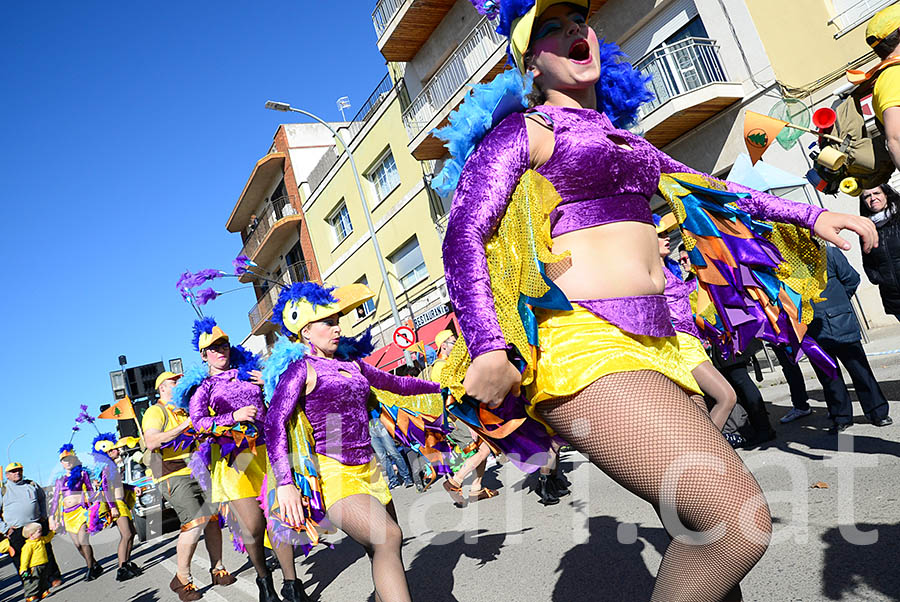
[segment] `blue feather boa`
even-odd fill
[[[189,409],[190,399],[194,391],[209,375],[207,364],[197,364],[190,367],[179,380],[173,391],[173,402],[179,407],[185,410]],[[250,381],[250,372],[256,370],[262,370],[264,363],[259,355],[253,353],[241,345],[231,346],[230,361],[230,368],[238,370],[238,379],[246,381]]]
[[[305,357],[309,352],[309,348],[302,343],[292,342],[284,337],[280,337],[274,345],[263,369],[264,392],[267,403],[270,401],[281,376],[293,362]]]

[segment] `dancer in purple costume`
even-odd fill
[[[620,484],[655,506],[672,538],[660,565],[652,599],[659,602],[741,600],[740,581],[765,552],[771,532],[771,516],[759,485],[690,394],[701,392],[680,355],[664,294],[665,281],[649,204],[663,173],[697,175],[695,171],[668,157],[641,137],[618,127],[647,98],[643,77],[613,58],[601,64],[601,45],[587,22],[589,1],[493,1],[481,4],[485,12],[499,10],[500,32],[510,36],[512,56],[520,72],[532,76],[540,98],[531,112],[515,112],[498,123],[471,153],[457,155],[463,163],[443,246],[448,287],[472,361],[462,383],[467,394],[494,408],[521,384],[522,374],[508,359],[508,345],[498,319],[485,250],[523,178],[549,184],[559,199],[550,216],[553,254],[569,257],[547,267],[547,275],[571,302],[571,310],[536,309],[539,345],[534,384],[528,394],[537,414],[569,443]],[[837,234],[845,228],[859,233],[867,250],[874,243],[874,228],[859,218],[787,201],[728,183],[729,190],[746,194],[735,201],[753,217],[799,225],[846,249],[850,245]],[[605,58],[610,58],[609,45],[602,45]]]
[[[346,286],[333,295],[332,290],[313,283],[302,283],[283,290],[273,312],[273,321],[296,343],[284,342],[276,346],[265,370],[267,395],[271,376],[273,383],[265,429],[271,466],[277,486],[277,503],[286,524],[297,529],[312,520],[321,521],[323,511],[330,522],[364,547],[371,560],[376,600],[403,602],[410,599],[401,553],[402,534],[389,490],[373,454],[368,428],[368,404],[373,388],[402,396],[438,394],[439,385],[410,377],[398,377],[377,369],[358,359],[347,359],[338,349],[342,341],[339,317],[374,295],[366,288],[363,296],[340,293],[361,285]],[[298,482],[297,474],[307,462],[314,465],[321,492],[305,480]],[[309,454],[305,459],[291,441],[310,445]],[[311,433],[303,426],[308,421]]]

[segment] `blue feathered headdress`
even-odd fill
[[[283,314],[285,306],[292,301],[304,300],[313,305],[313,307],[330,305],[339,301],[332,294],[336,287],[324,286],[314,282],[306,282],[296,283],[288,287],[283,288],[273,309],[272,322],[280,328],[281,334],[294,337],[294,333],[287,329],[283,320]]]
[[[108,433],[101,433],[96,436],[92,442],[92,448],[91,448],[94,452],[98,452],[107,453],[97,447],[98,443],[104,442],[108,442],[112,445],[106,448],[109,449],[116,444],[117,440],[116,436],[112,433],[106,432]]]
[[[202,381],[209,377],[208,367],[204,364],[197,364],[190,367],[178,381],[172,393],[172,398],[175,405],[185,410],[189,409],[190,398]],[[250,381],[250,371],[263,370],[263,362],[260,356],[248,350],[241,345],[233,345],[230,350],[230,368],[238,370],[238,379],[246,381]]]
[[[199,340],[202,334],[211,334],[213,329],[217,324],[214,318],[210,317],[204,317],[194,321],[193,328],[192,346],[194,350],[199,350]]]
[[[74,445],[71,443],[66,443],[60,447],[58,451],[60,458],[61,458],[67,455],[74,455]]]

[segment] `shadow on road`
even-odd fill
[[[134,597],[130,598],[129,602],[155,602],[159,600],[159,593],[157,589],[147,589],[135,595]]]
[[[812,450],[820,450],[830,452],[838,452],[838,437],[826,431],[831,425],[827,410],[824,406],[824,395],[821,388],[811,389],[807,389],[809,399],[822,402],[822,406],[813,406],[813,412],[810,416],[782,425],[778,421],[782,413],[772,413],[771,420],[777,432],[777,439],[760,446],[759,449],[777,449],[813,460],[820,460],[826,458],[827,454],[818,454],[789,447],[789,443],[795,442],[805,446]],[[856,435],[852,426],[844,435],[853,435],[853,451],[866,454],[884,454],[900,457],[900,443],[885,440],[877,436]],[[880,385],[889,402],[900,400],[900,381],[896,380],[880,381]],[[847,382],[853,400],[854,424],[868,424],[869,420],[863,415],[852,384]],[[887,429],[898,428],[899,425],[883,427]]]
[[[588,521],[589,536],[588,540],[569,549],[561,559],[556,571],[559,575],[551,597],[554,602],[568,602],[585,598],[585,592],[592,592],[590,599],[596,602],[630,600],[649,600],[653,591],[654,575],[648,570],[642,554],[648,543],[662,555],[670,541],[663,527],[637,527],[637,541],[629,544],[619,543],[618,536],[620,523],[617,519],[607,516],[593,516]]]
[[[364,548],[349,537],[344,537],[331,548],[323,548],[315,552],[304,563],[306,573],[312,577],[303,582],[303,586],[308,596],[314,600],[318,600],[323,590],[335,580],[347,568],[365,556]]]
[[[863,546],[850,543],[841,533],[839,527],[831,528],[821,537],[826,546],[824,553],[824,564],[822,570],[822,594],[830,600],[842,600],[848,598],[860,599],[859,586],[863,585],[893,600],[900,600],[900,574],[897,570],[897,560],[900,556],[900,525],[861,523],[855,527],[863,532],[877,530],[878,536],[877,542],[871,545]]]
[[[449,531],[435,534],[428,546],[419,551],[413,560],[407,573],[412,598],[437,602],[459,602],[453,594],[454,584],[454,571],[459,561],[464,557],[477,560],[479,567],[498,559],[508,534],[482,535],[486,530],[480,530],[474,534],[460,531]],[[477,587],[477,583],[470,583],[471,588]],[[531,529],[525,529],[514,534],[519,534]],[[522,599],[528,599],[527,595],[523,592]],[[372,595],[370,602],[375,599]]]

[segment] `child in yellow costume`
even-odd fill
[[[42,526],[37,523],[28,523],[23,529],[23,535],[27,540],[22,548],[19,563],[20,574],[22,578],[27,602],[33,602],[49,596],[48,564],[49,560],[46,545],[54,536],[54,532],[50,531],[47,535],[42,535]]]

